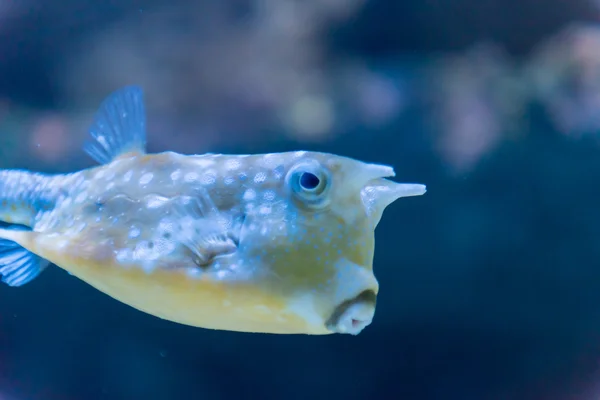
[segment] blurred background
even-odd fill
[[[71,171],[95,165],[81,150],[93,114],[106,95],[124,85],[140,84],[146,92],[150,151],[255,153],[301,149],[325,151],[395,166],[399,181],[428,184],[426,196],[402,199],[387,210],[376,232],[375,271],[381,286],[375,322],[358,336],[279,336],[216,332],[178,325],[146,315],[110,298],[57,268],[48,269],[40,278],[21,288],[0,287],[0,400],[189,399],[314,399],[501,400],[600,400],[600,115],[600,2],[591,0],[222,0],[76,1],[0,0],[0,168],[27,168],[51,173]]]

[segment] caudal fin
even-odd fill
[[[50,263],[9,238],[15,236],[16,231],[27,230],[27,228],[22,228],[18,226],[11,226],[6,229],[0,229],[0,276],[2,276],[2,281],[10,286],[21,286],[35,279]]]

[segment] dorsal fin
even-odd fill
[[[93,159],[102,164],[106,164],[126,153],[144,154],[146,143],[146,116],[142,89],[136,86],[128,86],[114,92],[103,101],[95,116],[95,120],[89,129],[89,133],[93,140],[86,143],[84,149]]]

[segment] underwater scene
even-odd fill
[[[457,0],[453,1],[335,0],[182,0],[80,1],[0,0],[0,400],[345,399],[460,400],[600,400],[600,2],[593,0]]]

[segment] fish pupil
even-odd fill
[[[305,172],[301,175],[300,179],[300,183],[302,187],[308,190],[312,190],[319,186],[320,181],[319,178],[315,175],[311,173],[307,172]]]

